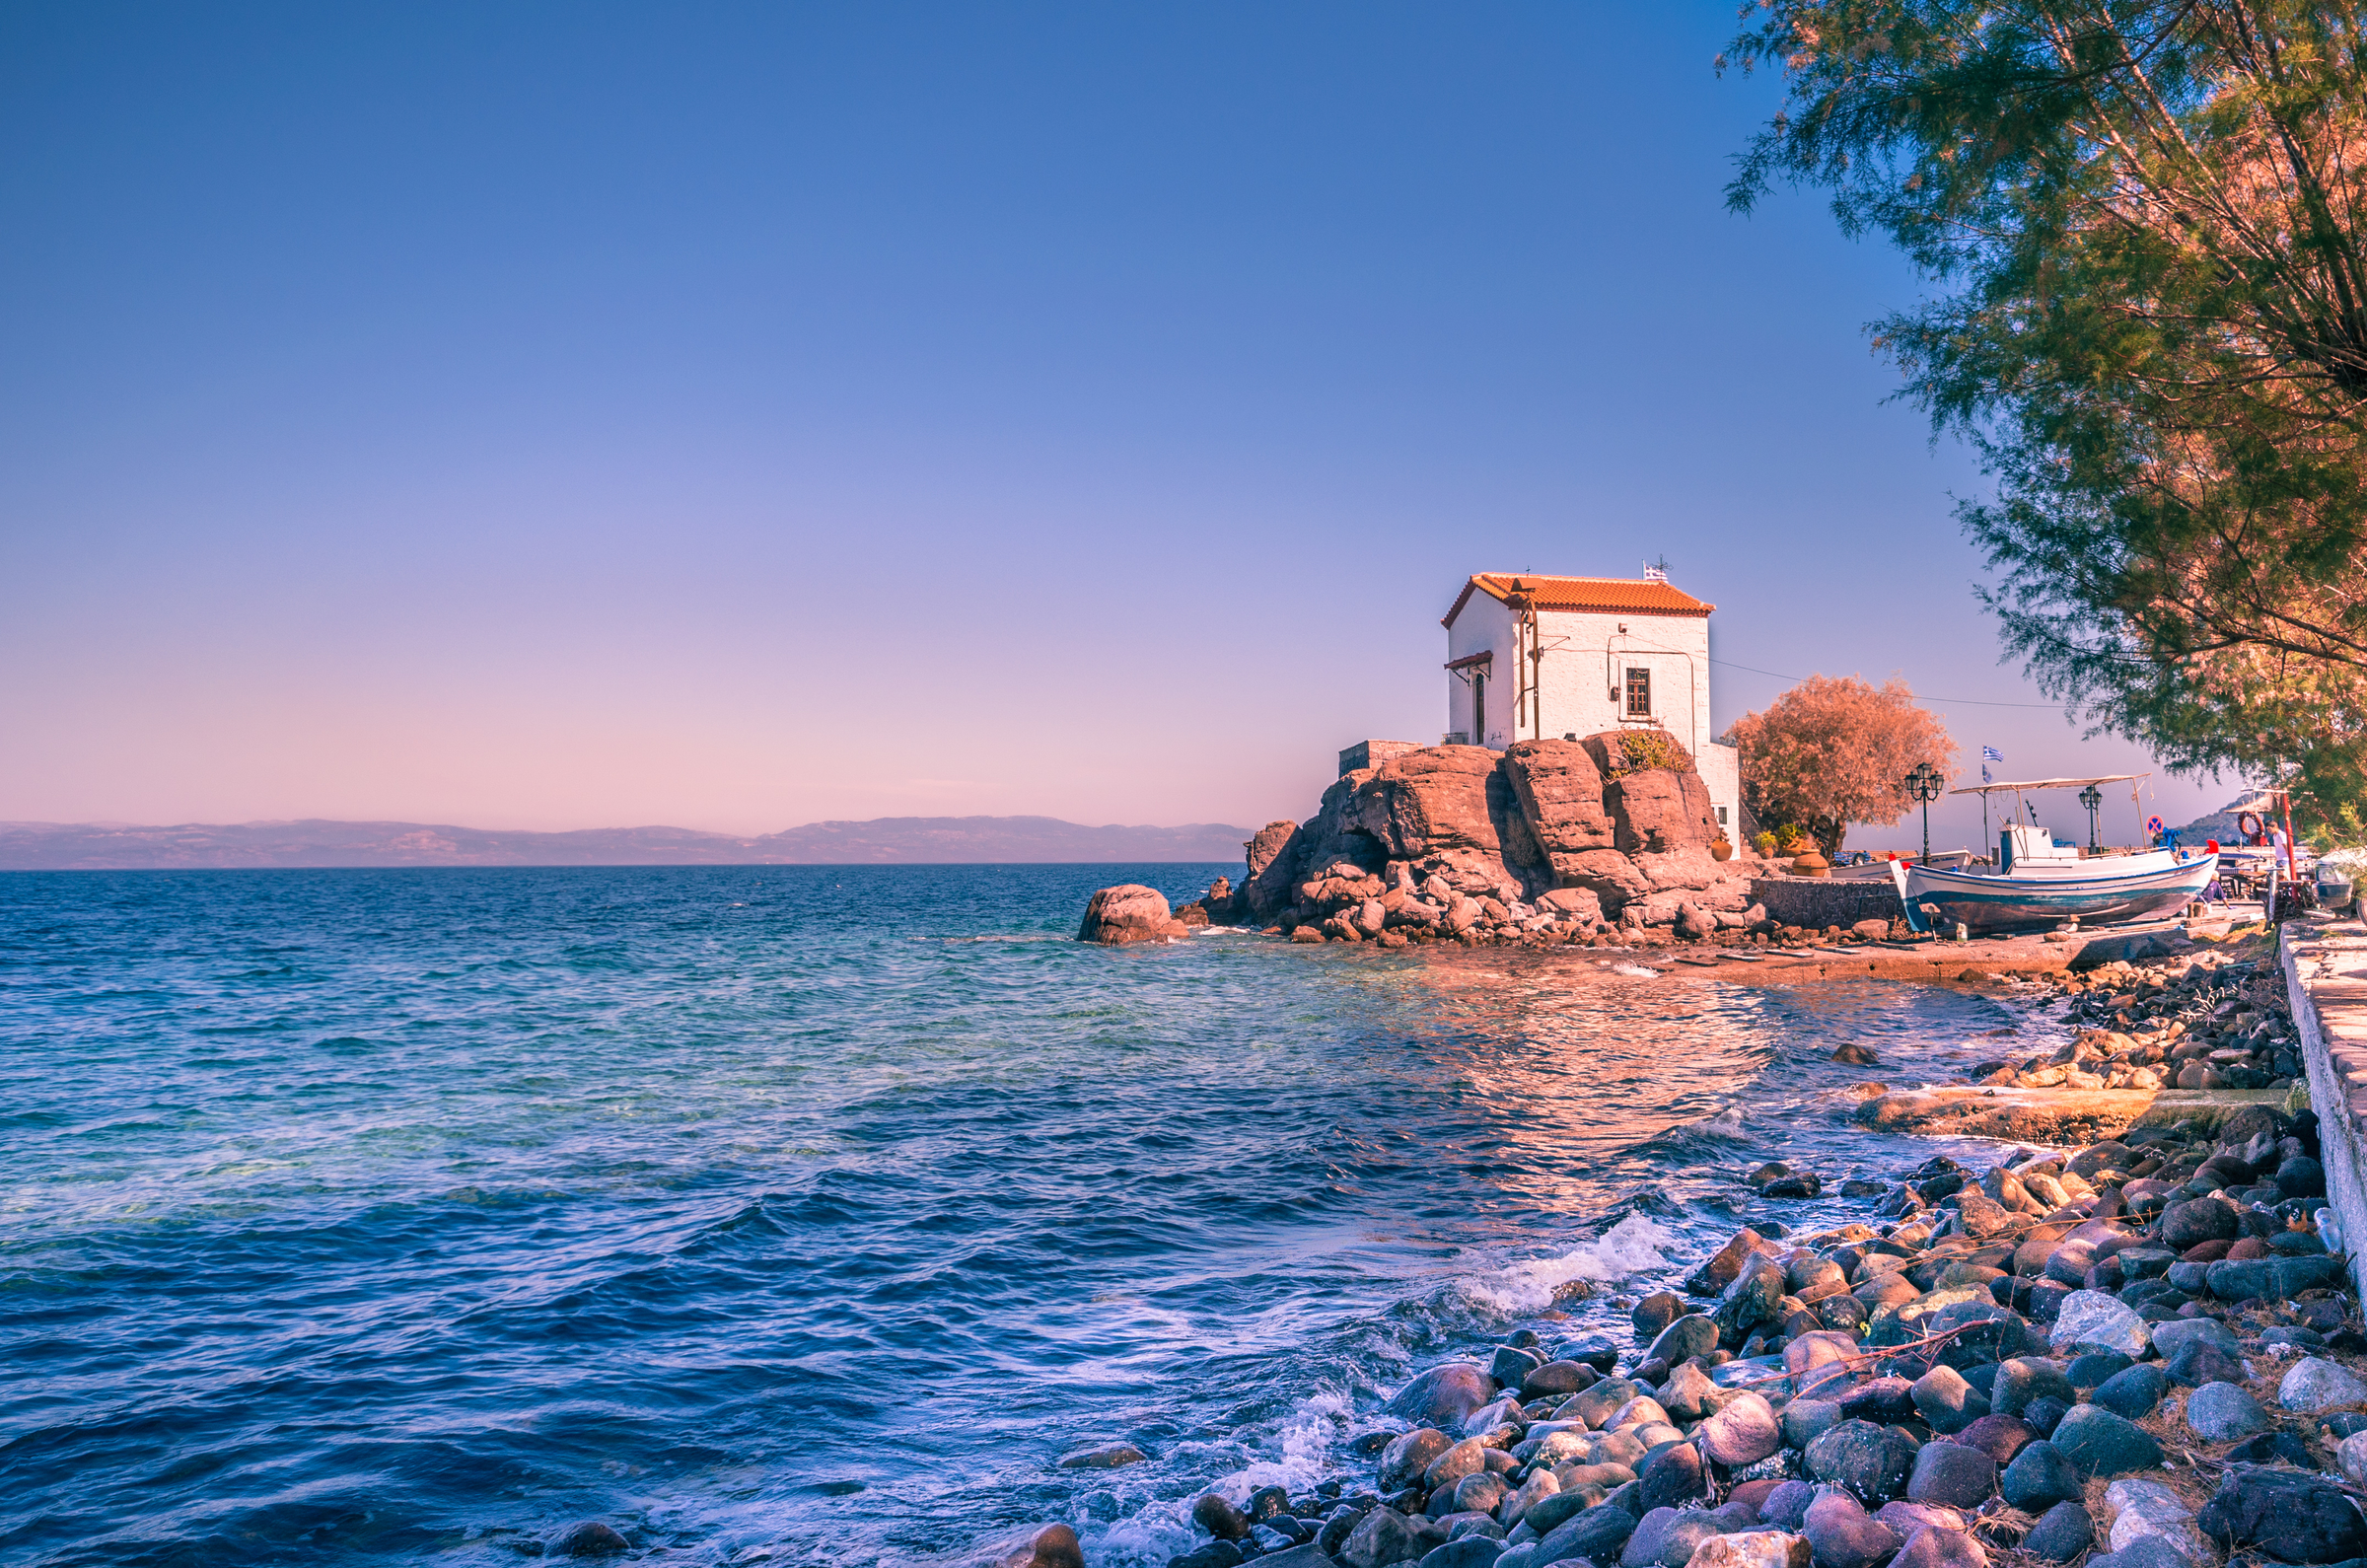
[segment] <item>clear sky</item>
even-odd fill
[[[1732,5],[1520,4],[126,6],[74,0],[0,16],[0,820],[165,821],[381,817],[539,828],[656,823],[761,832],[824,817],[1040,813],[1095,822],[1257,821],[1310,813],[1338,748],[1365,735],[1434,741],[1446,722],[1441,614],[1475,569],[1625,575],[1665,553],[1677,584],[1715,603],[1713,711],[1720,726],[1806,673],[1902,675],[1944,710],[1973,771],[1984,741],[2020,775],[2150,765],[2037,704],[1972,596],[1980,566],[1949,515],[1979,474],[1903,404],[1861,328],[1919,285],[1880,244],[1844,241],[1813,193],[1727,215],[1721,186],[1774,86],[1713,72]],[[2176,822],[2230,791],[2164,780],[2150,807]],[[1976,835],[1977,809],[1934,813],[1942,843]]]

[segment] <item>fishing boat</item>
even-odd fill
[[[2199,897],[2219,868],[2216,856],[2164,849],[2125,854],[2083,854],[2037,823],[2035,811],[2024,798],[2027,792],[2135,781],[2142,774],[1986,784],[1954,790],[1951,794],[2014,794],[2016,807],[1999,835],[1997,864],[1990,870],[1949,869],[1895,860],[1891,868],[1910,926],[1919,932],[1962,925],[1974,932],[2055,926],[2072,919],[2084,924],[2114,924],[2174,911]]]

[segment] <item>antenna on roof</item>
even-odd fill
[[[1666,584],[1669,579],[1669,564],[1664,555],[1655,560],[1646,562],[1644,566],[1643,579],[1648,582]]]

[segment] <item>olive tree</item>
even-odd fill
[[[1778,180],[1825,186],[1845,230],[1888,235],[1935,285],[1925,302],[1871,328],[1938,426],[1967,436],[1997,480],[1993,496],[1963,506],[1961,521],[1989,556],[2006,643],[2049,693],[2154,750],[2173,771],[2299,766],[2297,805],[2329,817],[2357,795],[2367,723],[2367,73],[2362,6],[2278,0],[1767,0],[1746,8],[1728,62],[1783,73],[1785,104],[1745,152],[1729,201],[1746,210]]]
[[[1851,822],[1896,823],[1912,803],[1902,781],[1918,763],[1927,762],[1947,773],[1959,749],[1942,723],[1916,704],[1906,683],[1895,678],[1876,688],[1860,678],[1813,676],[1783,694],[1765,712],[1748,714],[1732,726],[1745,801],[1762,821],[1795,823],[1813,835],[1827,855],[1838,849]]]

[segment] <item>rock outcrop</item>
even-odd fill
[[[1504,752],[1467,746],[1424,748],[1343,776],[1327,791],[1316,816],[1302,824],[1270,823],[1248,844],[1250,878],[1233,899],[1238,918],[1315,927],[1394,889],[1428,910],[1385,909],[1383,927],[1417,925],[1461,934],[1455,915],[1462,900],[1488,901],[1548,926],[1589,926],[1611,918],[1627,924],[1673,925],[1684,915],[1694,932],[1715,927],[1717,914],[1748,906],[1748,880],[1739,864],[1732,875],[1709,852],[1718,832],[1706,788],[1684,748],[1662,731],[1614,731],[1582,739],[1520,742]]]
[[[1721,929],[1763,924],[1751,903],[1749,856],[1722,865],[1710,851],[1719,834],[1708,793],[1688,753],[1665,731],[1622,729],[1581,739],[1519,742],[1504,752],[1469,746],[1422,747],[1342,775],[1325,791],[1316,814],[1304,822],[1270,821],[1245,845],[1248,875],[1240,887],[1212,886],[1208,897],[1170,911],[1149,888],[1104,889],[1087,916],[1083,939],[1120,944],[1180,934],[1160,924],[1266,924],[1300,941],[1567,941],[1599,936],[1605,926],[1671,928],[1683,940],[1709,940]]]

